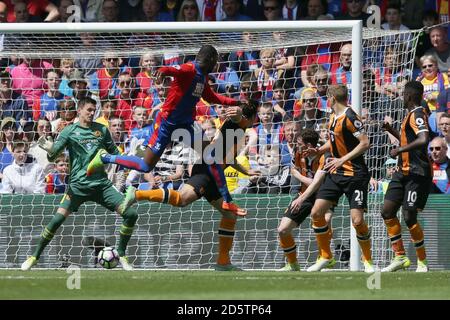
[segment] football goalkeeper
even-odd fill
[[[81,204],[87,201],[94,201],[112,211],[117,211],[123,218],[123,223],[120,229],[120,238],[117,248],[120,258],[120,262],[124,270],[132,270],[133,268],[125,254],[126,248],[138,216],[136,210],[132,208],[123,211],[119,210],[119,205],[124,199],[123,195],[114,187],[104,171],[88,176],[86,174],[87,165],[97,153],[99,149],[104,149],[113,154],[120,154],[107,127],[93,121],[94,114],[96,109],[96,101],[90,98],[79,99],[78,109],[79,122],[69,125],[60,133],[55,142],[43,136],[38,141],[40,147],[48,152],[48,160],[52,161],[67,147],[69,154],[71,171],[68,189],[62,199],[57,212],[41,234],[40,240],[33,254],[22,264],[21,269],[25,271],[36,265],[44,249],[52,239],[58,229],[72,212],[76,212]]]
[[[121,210],[129,210],[130,206],[137,201],[147,201],[165,203],[178,207],[183,207],[203,197],[215,208],[223,215],[219,225],[218,235],[219,241],[219,253],[215,269],[218,271],[240,271],[241,269],[231,264],[229,253],[231,249],[235,232],[236,215],[240,216],[244,215],[239,207],[237,213],[232,210],[227,210],[223,208],[223,204],[224,200],[206,163],[197,163],[193,166],[190,179],[187,181],[180,191],[168,189],[144,190],[137,190],[133,187],[129,187],[126,192],[124,201],[121,205]],[[237,170],[247,175],[258,175],[259,172],[252,170],[247,170],[234,161],[240,146],[245,139],[245,129],[249,128],[254,122],[256,115],[256,104],[250,103],[242,108],[238,107],[229,107],[226,112],[228,118],[217,131],[212,143],[210,144],[218,147],[222,143],[224,159],[224,167],[231,165]],[[232,139],[231,147],[228,146],[227,141]]]

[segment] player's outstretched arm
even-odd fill
[[[311,183],[310,183],[305,191],[296,199],[291,203],[291,209],[294,210],[298,210],[305,199],[306,199],[316,192],[325,179],[326,173],[326,171],[322,170],[318,170],[314,176]]]

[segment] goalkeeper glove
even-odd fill
[[[51,150],[53,146],[53,139],[51,136],[45,137],[46,136],[41,136],[38,140],[38,144],[40,148],[41,148],[49,153]]]

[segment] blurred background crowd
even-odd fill
[[[449,94],[450,51],[448,26],[449,16],[448,0],[391,1],[381,0],[188,0],[181,1],[163,0],[41,0],[19,1],[0,1],[0,23],[35,22],[99,22],[319,20],[362,20],[366,27],[369,16],[366,12],[368,6],[375,4],[381,8],[382,29],[400,31],[396,36],[384,37],[364,51],[362,116],[372,145],[366,156],[372,175],[371,192],[382,192],[386,187],[397,161],[388,157],[389,149],[399,141],[380,130],[381,123],[386,121],[398,126],[402,118],[402,88],[409,79],[418,79],[425,87],[423,105],[429,111],[431,135],[429,151],[434,170],[434,193],[449,193],[448,170],[450,135]],[[108,127],[121,153],[142,155],[142,143],[153,133],[153,122],[166,98],[172,79],[168,77],[159,84],[152,75],[161,65],[178,65],[196,58],[171,49],[162,54],[154,54],[151,49],[139,56],[122,55],[113,47],[96,55],[58,58],[39,58],[25,54],[11,55],[1,54],[19,36],[0,33],[0,177],[2,193],[64,193],[67,186],[71,160],[64,153],[53,163],[49,163],[45,153],[36,142],[43,135],[56,137],[66,126],[77,122],[77,100],[88,95],[97,101],[96,121]],[[253,127],[246,132],[246,140],[237,159],[243,167],[261,171],[260,177],[248,177],[230,167],[225,172],[231,193],[297,193],[302,186],[292,167],[307,175],[307,160],[295,155],[302,147],[319,145],[327,140],[327,120],[331,109],[327,101],[327,89],[330,84],[346,84],[351,94],[352,45],[340,42],[291,47],[275,46],[271,48],[222,52],[216,68],[209,78],[209,83],[216,92],[239,99],[253,99],[259,102],[258,118]],[[125,171],[115,166],[108,167],[109,176],[119,188],[132,184],[142,189],[166,187],[178,189],[187,178],[196,155],[182,144],[173,141],[155,169],[149,174]],[[225,119],[224,107],[201,100],[196,107],[196,121],[210,139]],[[84,53],[96,49],[104,38],[101,34],[79,33],[74,40]],[[275,44],[282,44],[288,33],[275,32],[271,35]],[[257,35],[243,31],[240,41],[251,44]],[[132,46],[137,36],[130,36],[125,42]],[[422,29],[415,38],[408,29]]]

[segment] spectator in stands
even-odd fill
[[[394,174],[397,169],[397,160],[395,159],[389,158],[389,160],[388,158],[384,164],[385,172],[385,173],[382,178],[378,181],[378,185],[377,190],[372,191],[374,192],[381,192],[384,194],[386,193],[389,183],[392,179],[393,174]]]
[[[140,144],[147,142],[153,132],[153,127],[151,123],[149,123],[148,114],[144,107],[137,106],[133,108],[133,113],[132,118],[133,120],[129,135],[130,139],[135,139],[140,140]]]
[[[225,18],[225,14],[223,11],[223,0],[196,0],[199,9],[201,20],[202,21],[220,21]]]
[[[155,83],[155,89],[157,93],[157,95],[153,101],[153,105],[150,112],[150,118],[153,122],[155,120],[158,113],[163,104],[167,97],[168,93],[168,89],[170,88],[172,81],[171,77],[165,77],[161,83]]]
[[[180,9],[177,16],[177,21],[182,22],[188,22],[201,21],[201,17],[200,15],[199,8],[196,1],[194,0],[184,0],[181,5]]]
[[[420,61],[422,69],[422,73],[417,80],[423,84],[424,88],[424,93],[423,97],[427,104],[431,112],[435,112],[438,107],[437,100],[440,92],[444,92],[449,86],[449,81],[447,73],[442,73],[438,68],[438,63],[434,56],[430,55],[426,55],[422,57],[421,56]]]
[[[254,73],[245,73],[241,80],[241,84],[240,89],[241,91],[240,95],[240,99],[252,100],[259,101],[261,98],[261,94],[262,93],[257,90],[257,82],[255,76],[254,78]]]
[[[59,155],[54,161],[55,165],[53,172],[48,173],[45,177],[45,193],[50,194],[61,194],[66,192],[69,181],[69,168],[68,157],[64,154]]]
[[[124,127],[123,120],[118,117],[113,115],[109,120],[109,124],[108,124],[111,135],[113,140],[120,152],[122,154],[128,151],[127,148],[126,136]]]
[[[301,99],[302,103],[302,107],[301,114],[294,119],[299,122],[301,129],[312,129],[317,131],[320,124],[326,122],[326,115],[324,111],[319,110],[319,97],[317,93],[312,89],[307,89],[303,91]]]
[[[141,21],[148,22],[159,22],[172,21],[174,20],[172,16],[168,13],[161,10],[161,0],[143,0],[142,5],[142,10],[143,14],[142,19]]]
[[[84,73],[87,77],[91,77],[96,71],[102,67],[102,59],[97,57],[91,57],[87,58],[85,57],[81,57],[75,59],[74,67],[78,69]],[[87,51],[91,51],[95,52],[96,50],[95,48],[100,46],[101,43],[98,39],[98,35],[93,33],[83,33],[85,32],[79,34],[81,42],[81,46],[80,50]]]
[[[359,20],[363,21],[363,26],[367,28],[367,21],[370,16],[370,15],[363,11],[366,1],[364,0],[346,0],[347,6],[347,12],[344,14],[336,17],[336,20]]]
[[[69,18],[74,18],[73,15],[75,12],[74,7],[70,7],[74,5],[74,4],[73,0],[60,0],[58,9],[59,15],[59,21],[57,21],[62,23],[69,22]]]
[[[72,88],[72,94],[75,101],[77,101],[85,97],[90,97],[94,98],[93,94],[87,89],[88,85],[88,81],[86,80],[85,75],[81,71],[77,69],[73,69],[69,77],[68,81],[68,85],[71,90]]]
[[[59,92],[64,96],[73,96],[73,89],[69,87],[68,82],[69,82],[69,78],[71,73],[74,68],[74,59],[66,58],[62,58],[60,61],[60,65],[59,72],[61,76],[61,81],[59,87]]]
[[[0,126],[0,180],[3,178],[2,174],[5,167],[9,165],[13,162],[13,151],[12,151],[14,139],[16,135],[17,130],[16,123],[15,119],[10,117],[6,117],[1,120]]]
[[[319,144],[321,145],[325,144],[328,140],[328,124],[326,123],[322,123],[318,125],[319,140]]]
[[[65,99],[60,101],[59,106],[59,118],[51,122],[52,128],[52,133],[59,134],[66,126],[75,122],[77,115],[76,104],[74,99],[69,97],[65,97]]]
[[[399,63],[398,58],[400,53],[396,51],[395,46],[388,46],[385,50],[383,62],[383,66],[381,68],[375,69],[375,89],[378,94],[386,95],[391,98],[395,98],[403,95],[403,89],[407,81],[411,76],[411,72]]]
[[[276,0],[263,0],[264,10],[264,15],[267,21],[274,21],[283,20],[280,1]]]
[[[331,78],[331,82],[334,86],[334,84],[341,84],[346,85],[350,93],[351,87],[351,74],[352,52],[352,44],[348,43],[342,46],[340,52],[339,63],[340,63],[339,67],[336,71],[332,73]]]
[[[115,115],[123,119],[124,120],[125,130],[130,130],[132,123],[132,111],[135,106],[142,106],[144,101],[140,98],[138,98],[138,91],[136,87],[135,81],[129,72],[122,72],[118,77],[117,87],[120,90],[118,95],[116,95],[117,103],[117,109]]]
[[[307,13],[306,17],[303,18],[303,20],[317,20],[319,16],[327,14],[328,9],[328,5],[327,0],[308,0],[307,5]]]
[[[109,122],[111,118],[115,115],[117,108],[117,101],[114,97],[110,99],[106,99],[101,102],[102,109],[101,112],[101,116],[96,119],[95,122],[105,125],[107,127],[109,127]]]
[[[295,174],[292,174],[292,165],[295,161],[295,154],[297,150],[298,144],[298,139],[301,131],[300,122],[293,120],[288,120],[284,122],[283,127],[284,138],[286,142],[286,147],[291,159],[290,185],[291,187],[290,194],[297,194],[300,190],[300,181],[295,176]]]
[[[118,86],[119,79],[119,75],[125,72],[131,73],[127,66],[120,66],[122,60],[113,52],[107,52],[102,60],[104,68],[102,68],[95,72],[91,77],[91,83],[90,88],[92,92],[97,92],[101,100],[109,96],[116,96],[120,94],[120,89]]]
[[[142,97],[152,99],[157,93],[154,87],[153,81],[154,83],[153,75],[157,68],[162,65],[161,57],[154,55],[151,53],[146,53],[141,56],[139,65],[140,63],[141,70],[136,76],[136,84],[140,91]]]
[[[254,76],[257,80],[257,90],[261,92],[262,96],[262,99],[271,99],[273,94],[273,85],[276,80],[280,79],[283,72],[282,70],[278,70],[274,67],[275,57],[275,49],[263,49],[260,53],[260,57],[261,67],[254,71]]]
[[[448,136],[450,131],[450,114],[446,113],[443,113],[439,119],[438,122],[438,130],[439,136],[444,137],[444,138]]]
[[[307,6],[303,5],[303,1],[293,0],[285,0],[283,1],[282,12],[282,16],[283,20],[301,20],[302,16],[306,15],[306,7]]]
[[[331,73],[335,72],[338,67],[340,63],[340,53],[341,45],[338,43],[328,43],[326,44],[312,45],[308,45],[304,56],[301,63],[301,78],[304,86],[311,86],[311,85],[306,76],[306,72],[309,66],[315,64],[321,65],[323,67],[329,72]]]
[[[119,5],[117,1],[113,0],[104,0],[102,6],[102,14],[103,18],[102,18],[101,22],[119,22]]]
[[[44,193],[44,178],[43,171],[39,164],[32,161],[32,158],[27,157],[27,145],[23,142],[15,142],[12,148],[14,160],[12,164],[6,167],[3,171],[2,188],[1,193],[14,194]]]
[[[35,160],[40,166],[44,171],[44,175],[48,173],[52,170],[54,166],[48,160],[46,151],[39,147],[38,140],[41,136],[48,137],[53,137],[52,131],[51,124],[47,119],[39,119],[35,124],[33,132],[34,133],[33,138],[29,146],[28,154],[34,157]]]
[[[386,22],[381,25],[382,29],[387,30],[391,30],[408,31],[409,28],[402,24],[402,15],[400,5],[394,2],[395,3],[389,3],[386,11],[385,18]],[[387,44],[395,44],[399,41],[404,42],[402,41],[407,41],[412,38],[409,33],[403,33],[398,35],[386,37],[385,42]]]
[[[273,89],[273,99],[272,103],[274,107],[275,117],[274,122],[281,121],[286,117],[292,118],[294,110],[294,99],[291,99],[290,97],[292,85],[291,81],[287,80],[280,79],[275,82]]]
[[[437,193],[450,194],[450,185],[449,180],[450,172],[449,159],[447,155],[448,151],[448,147],[446,142],[444,138],[440,137],[435,137],[430,143],[429,148],[432,162],[433,174],[433,184],[432,188],[431,193]]]
[[[43,77],[45,70],[49,69],[53,69],[53,66],[48,62],[43,59],[28,58],[24,57],[21,60],[20,64],[11,70],[12,86],[13,90],[17,92],[22,94],[26,99],[29,106],[32,106],[35,99],[40,97],[44,93],[43,86]]]
[[[2,1],[0,1],[0,23],[4,23],[7,22],[7,8],[6,4]]]
[[[140,20],[140,17],[142,13],[142,0],[121,0],[123,1],[119,1],[119,13],[120,21],[123,22],[135,22]]]
[[[274,66],[278,70],[283,70],[283,78],[292,80],[295,87],[299,87],[295,78],[295,77],[296,57],[304,53],[300,53],[299,48],[295,47],[283,48],[285,47],[277,47],[275,53],[275,59]],[[287,32],[282,32],[276,31],[271,33],[274,41],[274,45],[283,45],[287,39]]]
[[[14,6],[14,12],[16,19],[15,23],[24,23],[31,22],[29,12],[28,14],[27,4],[23,2],[17,2]]]
[[[231,68],[237,72],[241,81],[246,73],[251,73],[260,66],[259,61],[259,51],[255,50],[249,51],[239,50],[231,53],[228,58],[229,63]],[[255,36],[249,32],[242,32],[242,39],[243,43],[247,44],[251,44],[255,40]]]
[[[208,140],[209,141],[211,141],[214,137],[217,129],[216,124],[214,120],[216,119],[205,119],[202,123],[201,121],[201,126],[204,133],[204,134]]]
[[[103,0],[73,0],[74,4],[80,8],[79,13],[80,11],[80,21],[83,22],[98,22],[103,20],[102,12],[102,8]]]
[[[24,96],[12,90],[11,83],[11,77],[9,73],[5,71],[0,72],[0,116],[3,118],[10,117],[14,118],[16,122],[15,125],[16,128],[27,129],[28,125],[32,119],[31,111],[27,102]]]
[[[431,29],[430,33],[430,37],[431,43],[433,47],[426,51],[425,55],[432,55],[437,60],[438,64],[439,71],[442,73],[450,73],[450,47],[448,37],[448,31],[446,27],[438,26]]]
[[[313,78],[313,83],[315,84],[315,88],[319,97],[318,105],[318,109],[323,112],[330,113],[331,111],[331,107],[329,106],[327,94],[328,88],[331,83],[331,79],[329,73],[323,68],[319,67]]]
[[[419,36],[418,41],[416,48],[415,61],[416,66],[420,69],[420,63],[419,59],[424,55],[426,51],[432,47],[430,36],[430,31],[432,26],[439,23],[439,17],[436,11],[432,10],[426,10],[422,18],[422,21],[424,29],[421,32]]]
[[[108,126],[113,140],[120,153],[120,154],[124,154],[133,152],[133,154],[137,154],[137,148],[141,146],[135,145],[130,147],[130,142],[125,134],[124,123],[122,119],[113,115],[109,120]],[[125,187],[126,177],[128,173],[122,168],[118,165],[114,164],[108,164],[105,168],[108,178],[118,190],[123,191]]]
[[[249,21],[253,20],[253,19],[245,15],[240,13],[241,7],[241,0],[222,0],[222,4],[223,10],[225,17],[221,20],[228,21]]]
[[[56,71],[51,69],[46,71],[44,74],[45,83],[47,88],[45,93],[36,100],[33,105],[33,120],[35,121],[42,118],[46,118],[50,121],[56,120],[57,112],[57,108],[60,101],[65,97],[59,92],[60,82],[60,74]]]
[[[59,15],[58,8],[51,2],[47,0],[29,0],[26,4],[29,16],[31,16],[33,22],[42,22],[40,21],[48,22],[52,22],[58,20]],[[7,6],[8,11],[7,14],[7,22],[16,22],[16,18],[14,13],[15,9],[15,5],[24,1],[5,0],[3,1]]]

